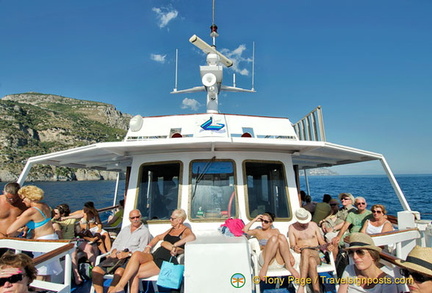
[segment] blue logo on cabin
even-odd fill
[[[221,123],[211,124],[213,123],[213,119],[211,116],[210,119],[205,122],[202,125],[201,123],[201,128],[205,130],[219,130],[223,128],[226,125]]]

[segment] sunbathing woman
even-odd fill
[[[254,236],[258,239],[260,245],[261,251],[259,258],[259,263],[261,267],[259,274],[260,279],[263,281],[267,273],[268,269],[273,267],[278,268],[285,266],[288,271],[296,278],[300,277],[299,273],[293,268],[295,262],[293,256],[290,251],[288,242],[285,236],[277,229],[272,227],[272,224],[274,220],[274,214],[267,212],[257,216],[244,227],[243,231],[249,235]],[[255,229],[250,230],[251,226],[257,221],[261,221],[262,226]]]
[[[81,232],[78,234],[85,239],[91,242],[97,242],[99,250],[103,253],[110,251],[111,247],[111,240],[108,232],[102,229],[102,223],[99,216],[97,210],[93,207],[88,206],[84,206],[83,211],[84,213],[82,218],[80,221]]]
[[[192,241],[196,238],[191,229],[184,225],[183,223],[186,218],[186,212],[182,209],[177,209],[172,212],[170,219],[172,227],[168,231],[153,238],[143,251],[145,252],[134,252],[126,267],[123,276],[117,284],[116,287],[108,292],[122,292],[128,281],[133,280],[130,289],[130,293],[138,293],[139,289],[139,278],[147,278],[159,274],[163,261],[168,261],[171,257],[184,253],[184,246],[186,242]],[[151,248],[157,244],[161,239],[163,241],[160,246],[155,252],[151,254],[150,253]],[[174,258],[170,261],[177,264],[177,260]]]

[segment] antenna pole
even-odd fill
[[[255,68],[254,64],[255,60],[255,42],[253,42],[253,49],[252,64],[252,86],[251,90],[254,90],[254,75],[255,77],[254,69],[255,71],[254,67]]]
[[[217,28],[218,28],[215,23],[215,0],[212,0],[212,20],[211,31],[210,35],[212,38],[213,42],[213,46],[216,47],[216,37],[218,37]]]
[[[176,92],[178,87],[178,49],[176,49],[176,53],[175,56],[176,54],[175,70],[175,85],[173,91]]]

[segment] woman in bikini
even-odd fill
[[[130,291],[132,293],[138,293],[139,289],[139,278],[147,278],[159,274],[163,261],[169,261],[171,257],[184,253],[184,246],[186,242],[192,241],[196,238],[191,229],[184,225],[183,223],[186,218],[186,212],[182,209],[177,209],[172,212],[170,219],[172,227],[168,231],[153,238],[146,247],[143,252],[134,252],[126,267],[123,276],[117,284],[109,293],[114,292],[122,292],[128,281],[132,280]],[[150,253],[151,249],[161,240],[163,241],[158,249],[154,253]],[[177,260],[174,258],[170,261],[177,264]]]
[[[96,209],[96,208],[89,206],[84,206],[83,211],[83,216],[79,223],[82,231],[78,234],[88,241],[97,243],[99,249],[103,254],[111,250],[111,240],[108,232],[102,229],[102,222]]]
[[[259,274],[260,279],[263,281],[270,267],[280,268],[285,266],[288,271],[296,278],[300,277],[299,273],[293,268],[294,262],[295,264],[294,258],[290,251],[288,242],[286,238],[277,228],[273,228],[272,224],[274,220],[274,214],[267,212],[257,216],[244,227],[243,231],[249,235],[257,238],[259,242],[261,250],[261,253],[259,257],[259,263],[261,267]],[[262,226],[256,228],[251,230],[251,226],[257,221],[261,221]]]
[[[36,186],[28,185],[30,186],[25,186],[19,189],[18,193],[24,204],[28,207],[15,221],[7,230],[8,236],[17,236],[21,227],[27,226],[29,230],[27,233],[32,236],[33,239],[41,239],[48,240],[59,239],[53,227],[51,220],[51,211],[49,206],[44,203],[40,202],[44,197],[44,191]],[[49,281],[52,274],[58,274],[63,270],[58,260],[48,263],[47,265],[43,266],[38,269],[38,279],[41,279]],[[34,257],[44,254],[42,252],[33,252]]]

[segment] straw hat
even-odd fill
[[[394,261],[401,267],[421,273],[432,277],[432,248],[426,247],[415,246],[408,255],[405,261],[398,259]]]
[[[353,195],[350,193],[340,193],[338,196],[339,200],[342,201],[340,200],[344,197],[349,197],[351,200],[352,204],[354,204],[355,200]]]
[[[370,236],[364,233],[352,233],[349,237],[349,247],[345,248],[346,250],[365,249],[375,250],[376,251],[381,252],[382,250],[379,246],[375,246],[374,242]]]
[[[339,199],[332,198],[329,202],[330,206],[331,204],[335,204],[339,205],[340,204],[338,200]]]
[[[304,224],[309,223],[311,220],[312,216],[310,212],[303,208],[300,208],[296,210],[295,215],[299,223]]]

